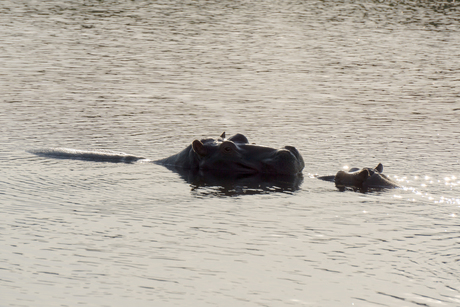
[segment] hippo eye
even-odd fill
[[[220,148],[221,152],[227,154],[231,154],[235,152],[237,150],[235,144],[231,142],[227,142],[227,141],[222,143]]]

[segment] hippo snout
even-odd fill
[[[301,172],[304,167],[304,162],[302,157],[296,148],[292,146],[285,146],[284,148],[277,151],[273,161],[273,165],[277,169],[276,173],[295,174]]]

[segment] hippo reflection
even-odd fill
[[[164,165],[169,169],[179,174],[182,179],[189,183],[193,191],[201,195],[228,196],[246,195],[261,194],[275,192],[285,192],[290,193],[298,190],[303,180],[302,174],[292,175],[281,175],[241,173],[224,173],[214,170],[195,170],[179,168],[174,166],[170,166]]]
[[[380,162],[375,168],[365,168],[361,169],[355,168],[350,169],[348,172],[342,171],[337,172],[336,176],[322,176],[317,178],[320,179],[330,181],[334,181],[336,186],[339,190],[343,191],[347,188],[357,191],[364,191],[385,189],[398,187],[398,184],[382,173],[383,171],[383,166]]]

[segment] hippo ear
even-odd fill
[[[383,171],[383,166],[380,162],[375,168],[375,170],[376,170],[380,173],[384,172]]]
[[[225,139],[226,135],[225,137],[225,132],[223,132],[220,137],[220,138]]]
[[[365,168],[366,169],[361,170],[357,175],[356,173],[356,177],[361,183],[365,181],[370,175],[369,170]]]
[[[237,134],[229,138],[229,140],[234,142],[235,143],[239,143],[248,144],[249,142],[247,138],[242,134]]]
[[[205,156],[207,155],[207,151],[202,142],[198,140],[194,140],[192,143],[192,147],[193,151],[199,155],[200,156]]]

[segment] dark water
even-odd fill
[[[460,130],[460,6],[456,1],[19,1],[0,2],[0,137],[1,149],[0,210],[0,306],[314,306],[460,306],[460,186],[459,142]],[[253,142],[274,147],[296,145],[307,163],[299,190],[276,188],[201,186],[192,185],[173,172],[152,163],[120,164],[48,159],[28,154],[27,149],[54,147],[110,149],[156,159],[176,153],[196,138],[243,133]],[[404,188],[374,193],[339,192],[332,184],[312,178],[312,174],[331,175],[344,167],[368,167],[383,163],[385,173],[398,181]]]

